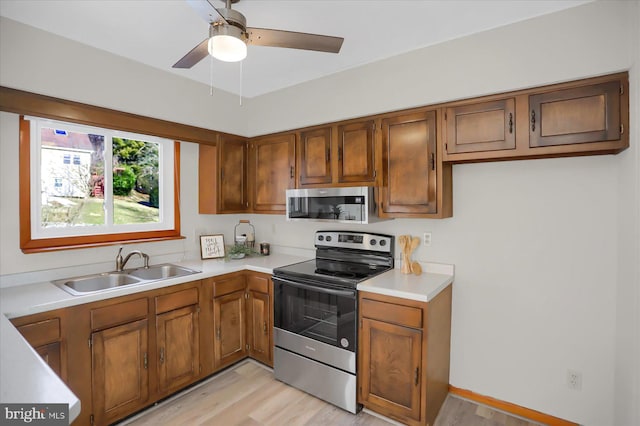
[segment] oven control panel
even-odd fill
[[[382,234],[355,232],[351,231],[317,231],[315,237],[315,247],[335,247],[389,253],[393,256],[394,244],[394,236]]]

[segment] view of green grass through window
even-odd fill
[[[159,170],[159,148],[157,143],[116,137],[111,138],[111,144],[105,145],[105,136],[102,135],[42,127],[41,132],[41,224],[42,228],[78,226],[108,225],[106,202],[113,202],[113,213],[112,224],[121,225],[160,222]],[[111,170],[105,181],[105,163],[111,159]],[[105,148],[112,151],[105,153]]]

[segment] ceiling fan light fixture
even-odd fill
[[[208,51],[210,55],[219,60],[227,62],[236,62],[241,61],[247,57],[247,50],[246,37],[241,29],[231,25],[218,25],[211,26],[210,37],[208,43]]]

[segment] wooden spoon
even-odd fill
[[[412,273],[416,275],[420,275],[422,273],[422,269],[420,264],[416,261],[415,261],[411,263],[411,269]]]

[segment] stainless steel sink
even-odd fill
[[[198,271],[171,264],[150,265],[148,268],[139,268],[127,270],[120,272],[110,272],[70,278],[52,281],[52,283],[64,290],[73,295],[80,295],[98,292],[122,286],[145,283],[194,274],[201,271]]]
[[[110,272],[106,273],[98,274],[53,281],[53,283],[72,294],[76,295],[90,293],[130,284],[140,283],[143,280],[122,272]]]
[[[124,271],[130,275],[145,280],[160,280],[189,275],[200,272],[172,264],[160,264],[150,266],[147,268],[139,268],[128,271]]]

